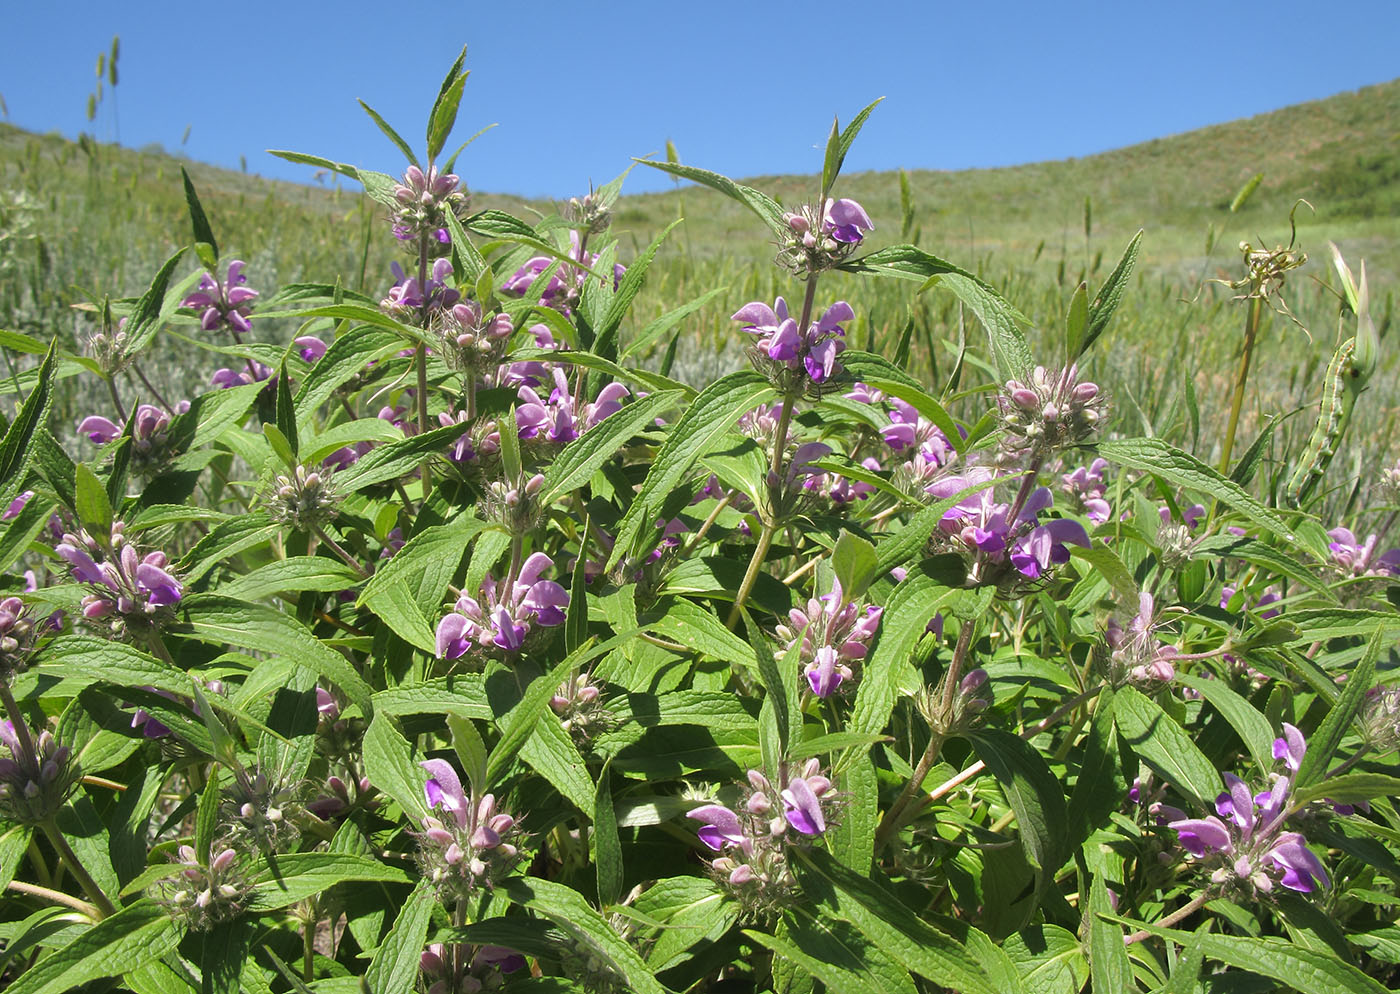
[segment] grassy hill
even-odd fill
[[[1284,298],[1312,337],[1278,314],[1264,332],[1253,410],[1286,413],[1309,399],[1336,338],[1334,299],[1309,276],[1327,277],[1327,239],[1338,243],[1353,263],[1366,258],[1379,322],[1386,330],[1400,268],[1400,88],[1399,80],[1278,111],[1079,159],[961,172],[914,171],[907,175],[910,213],[904,221],[898,172],[867,172],[842,177],[837,192],[861,200],[877,224],[872,247],[907,240],[985,276],[1046,331],[1032,332],[1032,342],[1047,356],[1070,294],[1080,278],[1099,283],[1138,227],[1147,229],[1135,288],[1095,360],[1094,373],[1118,395],[1120,412],[1158,433],[1186,423],[1187,380],[1196,394],[1201,423],[1209,426],[1226,404],[1224,385],[1238,340],[1241,310],[1204,277],[1237,275],[1239,240],[1287,243],[1289,209],[1299,197],[1313,204],[1298,210],[1298,241],[1313,258],[1292,277]],[[133,150],[0,128],[0,326],[74,345],[90,332],[89,317],[73,308],[87,293],[138,294],[163,259],[190,236],[178,167],[190,168],[227,258],[245,258],[253,285],[269,288],[297,280],[333,281],[376,294],[384,290],[395,249],[376,206],[331,176],[321,186],[293,184],[186,162],[158,150]],[[741,207],[704,188],[682,187],[672,192],[623,197],[613,230],[625,262],[677,215],[688,218],[660,254],[636,313],[641,321],[719,285],[728,291],[686,323],[677,374],[700,379],[742,362],[728,316],[743,302],[791,289],[774,267],[762,225]],[[946,376],[958,335],[978,336],[950,299],[839,275],[825,278],[821,296],[847,296],[860,315],[852,332],[858,345],[886,349],[908,320],[915,322],[916,372]],[[1393,426],[1397,362],[1389,355],[1364,417],[1382,434]],[[764,176],[745,180],[791,206],[815,193],[811,176]],[[188,391],[207,378],[207,361],[174,348],[161,374]],[[498,206],[529,217],[554,205],[473,192],[474,207]],[[1227,210],[1236,191],[1257,172],[1264,180],[1238,214]],[[389,156],[371,166],[394,171]]]

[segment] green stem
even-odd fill
[[[137,363],[133,360],[130,369],[146,387],[171,417],[176,417],[176,412],[172,405],[166,400],[154,386]]]
[[[1158,927],[1167,928],[1180,922],[1205,906],[1211,898],[1209,892],[1203,892],[1185,906],[1159,920]],[[1146,930],[1140,930],[1124,937],[1124,945],[1131,945],[1151,937],[1152,933]]]
[[[7,889],[34,897],[38,897],[56,904],[64,905],[86,915],[95,921],[102,917],[94,906],[88,903],[63,892],[49,888],[12,879],[7,885]]]
[[[935,720],[930,720],[930,740],[910,779],[897,799],[886,812],[877,830],[875,846],[877,852],[900,827],[903,815],[916,794],[922,789],[923,782],[936,760],[946,736],[946,731],[951,721],[954,697],[961,679],[961,671],[970,648],[975,628],[973,621],[964,621],[960,629],[952,660],[945,675]]]
[[[1223,447],[1223,453],[1219,469],[1222,475],[1228,475],[1232,451],[1259,325],[1263,301],[1262,296],[1251,296],[1246,316],[1244,347],[1234,389],[1230,415]]]
[[[742,608],[749,596],[760,572],[776,531],[776,526],[770,522],[765,521],[762,526],[758,541],[726,622],[728,629],[734,630],[740,616]]]
[[[128,418],[127,417],[117,391],[114,377],[105,380],[107,386],[119,420],[124,426]]]
[[[58,828],[55,821],[51,818],[39,824],[45,836],[88,896],[99,913],[95,917],[100,919],[116,913],[117,909],[82,865],[79,859]]]
[[[310,903],[311,913],[307,921],[303,923],[303,979],[305,983],[311,983],[314,978],[314,940],[315,932],[318,922],[316,915],[316,903],[313,897]]]
[[[369,574],[354,558],[321,527],[317,526],[314,530],[315,535],[358,575],[362,579],[367,578]]]
[[[426,345],[421,341],[416,344],[414,359],[417,377],[417,417],[419,434],[429,431],[427,403]],[[418,276],[420,291],[422,297],[419,315],[419,326],[426,333],[429,322],[430,298],[428,282],[428,262],[429,250],[428,235],[421,234],[419,243]],[[425,504],[431,492],[430,462],[426,455],[421,466],[422,488],[422,498]]]

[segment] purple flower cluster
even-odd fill
[[[888,405],[886,412],[890,423],[881,429],[882,440],[902,462],[894,468],[895,482],[910,492],[924,491],[943,474],[956,455],[956,450],[941,430],[906,401],[889,397],[863,383],[856,383],[854,389],[846,394],[846,398],[864,405]]]
[[[601,686],[592,680],[589,674],[585,672],[573,674],[561,684],[550,700],[550,708],[560,718],[562,727],[581,745],[607,729],[611,723],[611,716],[604,705]]]
[[[395,318],[405,319],[415,317],[424,306],[424,289],[417,276],[407,276],[397,261],[390,264],[396,280],[380,303],[381,309]],[[460,301],[462,295],[447,283],[453,272],[451,262],[444,257],[433,261],[428,273],[427,284],[427,309],[431,312],[447,311]]]
[[[83,531],[66,534],[55,550],[69,565],[74,579],[89,586],[90,592],[82,600],[82,615],[91,622],[110,618],[113,636],[119,637],[133,629],[143,630],[159,627],[170,614],[170,608],[181,600],[182,583],[167,570],[168,560],[162,551],[154,551],[143,556],[125,539],[123,522],[115,522],[112,527],[110,542],[105,549]]]
[[[465,972],[459,976],[454,965],[453,949],[442,943],[430,943],[420,955],[420,971],[428,994],[476,994],[481,991],[495,989],[505,982],[501,975],[514,973],[526,968],[527,962],[524,956],[510,948],[491,945],[480,946],[469,958]]]
[[[1040,487],[1031,492],[1013,518],[1010,505],[996,501],[993,488],[983,490],[963,500],[945,513],[940,523],[944,545],[962,554],[968,563],[969,580],[978,585],[996,582],[1003,578],[1039,580],[1055,566],[1064,564],[1071,557],[1067,545],[1090,546],[1089,538],[1082,525],[1070,519],[1051,519],[1042,524],[1038,515],[1052,507],[1053,497],[1048,488]],[[991,471],[973,466],[965,476],[946,477],[926,488],[935,497],[948,498],[967,488],[993,479]]]
[[[865,232],[873,230],[873,223],[861,205],[855,200],[826,198],[819,212],[814,204],[803,205],[798,212],[786,212],[782,218],[789,231],[779,247],[778,264],[800,276],[809,276],[831,268],[846,258],[863,240]]]
[[[517,394],[521,403],[515,410],[519,436],[523,440],[539,440],[559,445],[574,440],[582,433],[622,408],[622,399],[630,395],[628,389],[616,381],[603,387],[595,401],[584,405],[581,411],[576,409],[574,398],[563,370],[557,367],[552,370],[553,388],[544,399],[531,386],[521,386]]]
[[[1111,507],[1105,497],[1107,460],[1097,457],[1087,468],[1081,466],[1061,477],[1061,491],[1074,501],[1094,525],[1107,522],[1112,514]]]
[[[1378,536],[1370,533],[1364,542],[1359,542],[1354,534],[1344,527],[1337,527],[1327,533],[1331,540],[1329,546],[1334,566],[1344,574],[1354,577],[1380,577],[1400,575],[1400,549],[1392,549],[1378,556],[1377,552]]]
[[[1079,380],[1077,366],[1072,365],[1052,372],[1043,367],[1036,367],[1026,382],[1010,380],[998,400],[1004,431],[1003,446],[1010,455],[1028,454],[1034,459],[1085,440],[1095,433],[1104,415],[1103,401],[1097,384]]]
[[[582,264],[581,268],[561,262],[550,276],[540,296],[540,303],[568,315],[580,300],[588,269],[594,266],[599,258],[598,254],[586,251],[578,231],[571,230],[568,258]],[[502,286],[503,292],[524,297],[530,292],[536,280],[559,261],[550,256],[535,256],[526,261]],[[626,270],[621,264],[614,264],[614,287],[619,283]]]
[[[487,371],[494,371],[503,357],[506,345],[514,330],[510,316],[504,313],[486,314],[480,302],[468,300],[453,305],[443,313],[441,333],[443,359],[453,368],[475,376]]]
[[[239,259],[228,264],[226,279],[220,281],[217,272],[206,272],[201,278],[198,289],[185,298],[183,305],[199,311],[201,328],[211,332],[226,326],[236,334],[251,331],[249,313],[252,301],[258,297],[258,292],[246,286],[247,278],[242,272],[246,264]]]
[[[800,656],[804,672],[814,695],[827,698],[853,676],[852,666],[863,660],[878,629],[883,608],[867,604],[863,610],[848,600],[838,579],[833,578],[831,591],[817,598],[809,598],[805,611],[795,607],[788,613],[791,626],[779,625],[776,631],[789,650],[800,641]]]
[[[219,368],[210,379],[211,385],[220,389],[228,389],[258,383],[266,383],[269,391],[276,382],[273,369],[255,360],[248,360],[243,367]]]
[[[397,205],[392,218],[394,238],[404,242],[415,240],[421,235],[426,235],[439,245],[450,245],[450,237],[445,225],[448,211],[459,217],[467,210],[467,195],[460,187],[460,177],[451,173],[441,173],[431,164],[426,173],[416,165],[410,165],[392,192]]]
[[[1139,610],[1125,631],[1115,618],[1109,620],[1105,634],[1109,657],[1109,680],[1114,685],[1132,684],[1151,689],[1173,680],[1176,674],[1173,660],[1179,655],[1178,649],[1161,641],[1157,636],[1154,599],[1149,592],[1140,593]]]
[[[186,922],[193,931],[206,931],[236,918],[241,914],[252,891],[239,864],[236,849],[228,847],[212,854],[207,865],[201,862],[195,849],[187,844],[178,849],[178,862],[182,867],[177,877],[162,884],[158,898],[174,916]]]
[[[1271,789],[1253,794],[1241,778],[1229,773],[1222,774],[1226,789],[1215,799],[1216,814],[1199,819],[1186,818],[1181,811],[1171,812],[1182,816],[1168,822],[1168,827],[1176,831],[1183,848],[1201,865],[1212,867],[1211,882],[1219,886],[1233,885],[1260,893],[1270,893],[1276,881],[1291,890],[1306,892],[1331,885],[1326,871],[1299,831],[1282,831],[1289,812],[1291,777],[1299,770],[1307,746],[1303,736],[1295,726],[1283,724],[1284,737],[1274,740],[1273,757],[1284,760],[1288,773],[1275,776]]]
[[[14,675],[25,670],[37,633],[37,627],[29,616],[27,607],[19,597],[12,596],[0,599],[0,683],[8,683]]]
[[[831,780],[822,774],[817,758],[804,763],[800,776],[786,776],[777,790],[763,773],[750,769],[745,799],[737,811],[716,803],[702,805],[688,812],[688,817],[703,824],[697,832],[700,841],[712,851],[725,853],[710,864],[717,877],[742,900],[756,908],[774,908],[791,897],[796,885],[787,863],[786,850],[790,843],[805,844],[827,832],[838,798]]]
[[[9,756],[0,756],[0,818],[24,824],[37,824],[53,816],[62,805],[73,782],[73,771],[69,768],[70,748],[59,743],[46,728],[36,736],[27,726],[21,731],[9,720],[0,720],[0,743],[8,752]]]
[[[454,606],[454,611],[443,618],[436,627],[437,656],[449,660],[459,658],[474,649],[478,652],[520,652],[531,629],[556,626],[564,622],[570,595],[559,583],[541,579],[541,574],[554,565],[548,555],[536,552],[526,559],[513,583],[508,581],[499,585],[488,573],[481,589],[481,601],[463,593]]]
[[[468,798],[454,769],[445,760],[426,760],[419,764],[429,775],[424,788],[429,811],[441,810],[442,818],[430,814],[424,821],[425,830],[421,836],[419,857],[424,873],[439,889],[444,898],[465,898],[481,887],[489,888],[516,863],[519,855],[517,847],[509,841],[515,833],[516,823],[512,816],[498,811],[493,794]]]
[[[778,297],[772,307],[762,302],[751,302],[735,313],[731,319],[744,322],[743,331],[757,337],[749,353],[761,370],[773,373],[786,372],[785,381],[796,377],[795,384],[802,384],[803,373],[810,384],[822,385],[843,371],[836,358],[845,348],[843,323],[854,319],[854,312],[848,303],[840,300],[831,305],[816,322],[800,328],[797,320],[790,317],[784,298]],[[784,387],[795,385],[784,382]]]

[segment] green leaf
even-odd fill
[[[264,423],[262,427],[263,434],[267,441],[273,453],[286,467],[289,472],[294,473],[298,466],[297,460],[288,436],[276,425],[271,423]]]
[[[403,345],[401,336],[383,328],[362,324],[337,337],[328,347],[326,352],[305,377],[295,399],[295,410],[299,422],[311,423],[315,411],[333,395],[336,390],[359,375],[370,362],[379,360],[401,349]]]
[[[162,958],[176,947],[182,936],[181,931],[165,910],[152,902],[143,900],[119,910],[116,914],[104,919],[63,948],[51,954],[17,978],[8,989],[8,994],[66,994],[94,980],[116,977]]]
[[[1334,953],[1310,949],[1286,939],[1195,933],[1143,924],[1146,931],[1184,945],[1197,941],[1206,958],[1274,980],[1285,980],[1290,987],[1303,994],[1387,994],[1390,989],[1353,966],[1338,959]]]
[[[998,994],[974,956],[958,941],[930,924],[875,878],[842,865],[829,854],[817,849],[804,851],[795,867],[804,890],[817,899],[826,903],[839,915],[852,923],[872,942],[898,960],[903,966],[938,985],[969,994]]]
[[[1078,939],[1064,928],[1053,925],[1037,925],[1022,930],[1006,939],[1003,948],[1012,961],[1020,976],[1024,994],[1076,994],[1089,978],[1089,970]]]
[[[1257,525],[1291,542],[1294,537],[1282,520],[1240,487],[1194,457],[1158,438],[1140,438],[1099,442],[1098,453],[1110,461],[1129,468],[1146,471],[1185,488],[1217,499]]]
[[[1222,681],[1185,673],[1177,673],[1175,682],[1195,691],[1227,721],[1239,736],[1259,769],[1268,770],[1273,764],[1272,743],[1276,736],[1267,719],[1243,697],[1231,689]]]
[[[1220,776],[1213,763],[1204,756],[1187,733],[1152,700],[1130,686],[1118,690],[1113,700],[1114,714],[1119,729],[1134,753],[1160,777],[1175,787],[1202,808],[1208,808],[1222,789]]]
[[[1073,362],[1083,351],[1082,347],[1089,314],[1087,291],[1087,283],[1081,282],[1074,291],[1066,315],[1066,350],[1069,363]]]
[[[587,771],[587,765],[569,733],[547,707],[542,712],[540,720],[534,724],[533,732],[520,749],[519,756],[558,790],[561,795],[583,812],[593,812],[595,800],[595,786]]]
[[[427,143],[429,160],[434,161],[442,151],[454,126],[468,73],[461,73],[441,91],[432,111],[427,132]]]
[[[804,909],[791,911],[784,917],[785,933],[782,937],[746,929],[744,935],[804,969],[823,983],[832,994],[866,994],[876,991],[886,994],[915,994],[916,989],[909,974],[884,954],[878,946],[844,922],[818,919]]]
[[[221,782],[220,766],[213,765],[211,774],[200,796],[197,810],[194,837],[194,848],[199,861],[206,866],[210,863],[213,839],[218,826]]]
[[[631,550],[631,544],[654,527],[657,507],[680,485],[697,458],[716,438],[733,427],[739,416],[771,392],[771,388],[753,371],[738,371],[721,377],[700,394],[671,429],[666,441],[656,455],[641,488],[620,524],[616,543],[607,565],[610,570]]]
[[[4,572],[22,556],[46,526],[56,506],[55,502],[36,493],[0,533],[0,572]]]
[[[1095,539],[1088,549],[1077,546],[1071,547],[1069,551],[1074,558],[1082,560],[1092,568],[1084,583],[1096,578],[1106,579],[1116,595],[1127,605],[1137,605],[1139,598],[1138,587],[1132,574],[1115,551],[1101,540]]]
[[[255,923],[244,917],[211,930],[202,942],[200,952],[201,994],[239,994],[241,976],[248,958]]]
[[[647,964],[657,973],[683,961],[685,952],[701,942],[715,943],[739,918],[739,903],[727,898],[714,881],[704,877],[678,876],[659,880],[642,893],[633,904],[633,910],[660,924],[655,941],[647,953]]]
[[[547,708],[549,699],[555,694],[566,673],[582,664],[581,660],[598,652],[598,647],[594,646],[585,651],[576,652],[564,658],[545,674],[532,680],[518,704],[499,721],[502,735],[488,758],[487,783],[494,785],[514,760],[516,755],[535,731],[535,726]]]
[[[483,521],[463,514],[447,524],[427,527],[418,532],[374,574],[358,598],[358,604],[369,607],[402,638],[434,656],[437,651],[430,620],[437,615],[448,587],[461,564],[468,545],[486,526]]]
[[[451,735],[453,747],[467,780],[476,793],[481,794],[487,793],[486,772],[487,750],[484,741],[472,720],[455,714],[449,714],[446,719]]]
[[[617,285],[617,289],[602,321],[594,327],[595,341],[593,351],[605,357],[616,357],[615,341],[619,327],[645,283],[646,274],[664,240],[682,219],[678,219],[672,222],[654,239],[643,253],[634,259]],[[606,285],[611,286],[613,281],[607,281]]]
[[[1076,359],[1087,351],[1102,334],[1120,303],[1137,260],[1144,231],[1139,229],[1127,247],[1115,268],[1098,292],[1088,310],[1087,324],[1082,341],[1077,351],[1071,351],[1071,360]]]
[[[874,546],[868,541],[843,529],[832,553],[832,566],[847,601],[853,601],[861,596],[877,576],[878,562]]]
[[[194,239],[197,252],[201,244],[208,246],[208,254],[212,260],[201,258],[207,269],[212,269],[216,266],[219,253],[218,246],[210,224],[201,204],[193,183],[186,169],[181,165],[181,172],[187,204],[192,223]]]
[[[651,394],[626,406],[620,411],[611,415],[563,448],[545,472],[545,482],[539,498],[542,505],[547,506],[583,485],[630,439],[641,430],[652,425],[657,418],[681,398],[680,391],[664,391]]]
[[[420,969],[420,958],[426,941],[432,913],[437,901],[431,882],[426,879],[420,879],[404,904],[387,936],[376,951],[364,978],[367,989],[378,994],[412,994]]]
[[[274,858],[259,860],[250,877],[252,886],[248,910],[256,912],[276,910],[321,893],[339,883],[355,882],[406,883],[412,879],[404,869],[384,864],[371,857],[332,852],[302,852],[279,855]]]
[[[879,782],[874,764],[867,752],[858,746],[856,753],[836,763],[834,769],[840,774],[835,778],[839,788],[850,800],[839,824],[827,833],[827,843],[835,858],[860,873],[868,873],[873,860],[875,836],[879,820]]]
[[[589,905],[579,893],[566,885],[538,878],[515,877],[500,883],[497,889],[512,901],[548,918],[620,976],[633,994],[668,994],[630,944],[619,936],[602,916]]]
[[[367,114],[384,134],[390,139],[410,163],[414,165],[420,165],[416,155],[408,144],[377,112],[361,99],[357,101]]]
[[[1103,874],[1097,872],[1093,877],[1088,911],[1089,947],[1091,990],[1119,992],[1126,994],[1136,994],[1138,988],[1133,979],[1132,967],[1124,941],[1122,927],[1100,916],[1113,912],[1113,907]]]
[[[845,158],[856,137],[873,110],[885,97],[880,97],[860,111],[844,129],[839,129],[839,121],[834,119],[824,159],[821,200],[825,202],[844,163]]]
[[[231,580],[218,588],[218,594],[246,601],[253,601],[282,592],[336,592],[354,587],[360,578],[347,565],[324,556],[300,556],[269,562]]]
[[[790,232],[783,220],[784,211],[780,205],[763,193],[738,183],[720,174],[679,163],[634,159],[635,161],[678,177],[708,186],[749,208],[781,239]]]
[[[1064,844],[1067,815],[1063,793],[1059,782],[1037,750],[1018,736],[995,729],[980,729],[970,736],[974,750],[998,782],[1016,817],[1022,845],[1028,860],[1039,872],[1041,891],[1053,883],[1054,875],[1068,857]]]
[[[378,789],[396,801],[412,822],[419,823],[429,814],[424,789],[426,774],[417,764],[418,757],[413,748],[395,726],[392,719],[386,713],[376,713],[364,736],[363,751],[366,774]]]
[[[368,715],[372,710],[370,699],[373,690],[344,656],[315,637],[291,616],[272,608],[214,594],[187,596],[180,604],[181,615],[193,637],[208,643],[221,643],[282,656],[306,665],[339,686]]]
[[[905,579],[896,586],[885,607],[877,637],[872,650],[865,660],[853,712],[847,727],[852,731],[871,735],[883,733],[894,707],[899,680],[913,650],[925,632],[927,625],[945,602],[960,592],[948,587],[921,565],[910,570]]]
[[[1400,797],[1400,777],[1380,773],[1360,772],[1350,772],[1338,776],[1326,778],[1308,787],[1296,788],[1290,795],[1289,799],[1291,807],[1298,808],[1314,800],[1325,799],[1341,804],[1354,804],[1358,802],[1367,802],[1386,797]]]
[[[0,441],[0,505],[8,506],[21,491],[35,449],[30,444],[36,432],[42,431],[47,422],[55,370],[57,345],[56,340],[49,348],[39,368],[36,384],[5,431],[4,436]]]
[[[112,506],[105,488],[92,471],[86,464],[78,464],[75,468],[75,478],[76,510],[80,521],[94,535],[110,535],[114,515]]]
[[[624,884],[624,855],[618,831],[609,767],[606,762],[597,781],[593,815],[594,858],[596,865],[598,899],[601,906],[606,907],[614,904],[621,898]]]
[[[295,407],[290,390],[290,380],[288,376],[286,362],[284,358],[278,375],[275,408],[275,419],[277,427],[289,444],[294,459],[299,451],[299,434]]]
[[[1340,744],[1350,730],[1372,687],[1376,664],[1386,640],[1385,631],[1378,626],[1360,661],[1348,676],[1347,681],[1339,697],[1316,732],[1312,735],[1294,782],[1295,789],[1306,788],[1323,779]]]
[[[728,287],[716,287],[683,305],[660,316],[643,328],[621,352],[621,357],[626,360],[642,351],[659,337],[727,291]]]
[[[169,258],[160,269],[149,288],[138,300],[128,319],[126,330],[128,353],[134,355],[140,352],[154,337],[164,319],[167,290],[174,270],[186,251],[182,248]]]

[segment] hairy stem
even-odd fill
[[[337,542],[322,528],[322,527],[318,526],[314,529],[315,535],[339,558],[344,562],[361,578],[366,578],[369,574],[354,557]]]
[[[66,840],[52,818],[39,824],[42,830],[62,861],[83,889],[99,913],[96,917],[101,918],[115,914],[117,909],[82,865],[81,861]]]
[[[1228,475],[1232,452],[1259,325],[1263,301],[1262,297],[1257,295],[1250,298],[1246,317],[1244,346],[1234,388],[1230,414],[1223,446],[1223,452],[1219,468],[1222,475]]]
[[[740,616],[743,606],[746,602],[761,570],[776,531],[776,525],[766,520],[762,526],[758,540],[725,625],[731,630],[734,630]]]
[[[12,879],[7,885],[7,889],[69,907],[87,916],[95,921],[103,917],[92,904],[58,890]]]
[[[121,424],[125,425],[127,417],[117,390],[114,378],[108,378],[105,381],[116,412],[119,420]]]
[[[133,360],[130,368],[141,382],[151,393],[156,400],[166,411],[172,417],[176,416],[176,412],[173,406],[165,399],[148,378],[139,365]]]
[[[1186,905],[1159,920],[1156,926],[1164,928],[1171,927],[1202,908],[1212,898],[1208,892],[1203,892]],[[1131,945],[1151,937],[1152,933],[1146,930],[1140,930],[1124,937],[1124,945]]]

